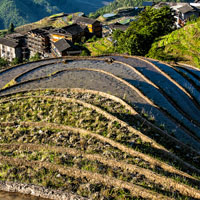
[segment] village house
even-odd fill
[[[27,39],[25,34],[17,33],[11,33],[13,34],[8,34],[6,37],[6,38],[11,39],[12,39],[18,42],[18,43],[21,48],[21,52],[22,56],[21,54],[21,59],[24,60],[29,58],[29,49],[27,47],[26,39]]]
[[[75,23],[79,24],[85,31],[87,39],[88,38],[95,35],[95,36],[100,37],[102,37],[102,24],[97,20],[85,17],[74,17],[73,19],[74,23]]]
[[[200,10],[197,8],[193,6],[189,3],[168,3],[171,9],[174,10],[175,14],[176,24],[175,22],[177,28],[183,27],[189,18],[193,16],[199,17]]]
[[[50,52],[50,45],[49,34],[49,30],[47,30],[51,28],[44,29],[45,28],[41,29],[36,29],[32,30],[27,33],[27,47],[29,48],[30,52],[30,57],[36,55],[34,54],[39,53],[42,58],[48,57],[48,55]]]
[[[112,32],[116,30],[120,30],[124,32],[125,32],[129,26],[128,25],[124,25],[120,23],[117,22],[109,25],[108,24],[109,30],[109,34],[110,34],[114,33]]]
[[[179,28],[185,25],[185,24],[190,17],[193,16],[199,17],[200,15],[200,5],[197,3],[187,3],[165,2],[160,2],[152,6],[157,9],[158,9],[164,6],[169,6],[174,12],[174,16],[176,20],[175,25]]]
[[[99,21],[80,16],[76,19],[77,23],[61,28],[54,28],[50,27],[42,28],[38,28],[28,31],[24,36],[19,33],[15,33],[7,35],[6,38],[0,38],[0,56],[10,61],[11,61],[15,58],[19,58],[20,60],[27,59],[33,56],[37,53],[39,53],[41,58],[58,57],[68,55],[79,55],[82,51],[73,44],[81,42],[85,38],[89,38],[95,35],[98,37],[102,37],[102,26]]]
[[[74,45],[73,44],[71,41],[64,39],[59,39],[61,40],[56,41],[58,42],[52,43],[52,53],[54,56],[55,57],[69,56],[76,55],[80,55],[81,51]]]
[[[21,59],[22,57],[21,48],[17,40],[6,38],[0,38],[0,57],[5,59],[11,62],[16,58]]]
[[[59,29],[54,29],[51,31],[50,32],[50,38],[51,42],[57,42],[59,40],[64,39],[69,40],[73,43],[80,42],[83,37],[85,36],[85,32],[84,31],[81,27],[81,26],[77,24],[73,24]]]

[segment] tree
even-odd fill
[[[13,23],[10,23],[10,25],[8,29],[8,33],[13,33],[15,28]]]
[[[117,40],[118,40],[118,39],[123,32],[124,31],[119,30],[121,29],[118,29],[114,30],[114,31],[112,35],[114,41]]]
[[[12,62],[11,61],[11,65],[16,65],[20,63],[20,59],[18,58],[14,58]]]
[[[81,54],[79,55],[82,56],[89,56],[90,55],[89,51],[85,50],[82,50]]]
[[[9,62],[6,60],[2,58],[0,58],[0,69],[2,69],[8,66],[9,66]]]
[[[41,57],[39,53],[38,52],[28,60],[33,61],[37,61],[41,59]]]
[[[114,33],[113,36],[118,39],[117,40],[117,45],[114,47],[116,52],[123,53],[127,53],[133,55],[142,55],[142,56],[146,55],[151,47],[151,46],[155,39],[159,37],[169,33],[173,31],[173,28],[175,20],[171,10],[169,7],[164,7],[160,9],[156,9],[149,7],[147,7],[144,11],[140,13],[136,21],[132,22],[130,26],[125,32],[125,33],[118,34],[120,33]]]

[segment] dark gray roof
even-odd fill
[[[76,19],[75,17],[75,22],[78,23],[92,24],[97,23],[95,22],[99,22],[97,20],[85,17],[77,17]]]
[[[40,29],[41,28],[35,28],[37,29],[30,30],[29,33],[31,33],[42,36],[47,36],[49,34],[49,30],[44,28]]]
[[[80,25],[76,24],[74,24],[61,28],[63,29],[67,32],[71,34],[71,35],[75,35],[80,33],[84,31],[83,30]]]
[[[0,38],[0,44],[4,44],[3,45],[15,48],[18,46],[18,42],[15,40],[10,39],[6,38]]]
[[[178,8],[178,11],[182,13],[187,13],[188,12],[195,11],[195,9],[191,6],[188,4],[187,4],[182,7]]]
[[[73,45],[70,41],[69,41],[65,39],[60,39],[62,40],[58,40],[58,41],[54,43],[54,46],[59,50],[57,51],[62,52],[74,46]]]
[[[50,32],[53,33],[59,33],[65,35],[76,35],[84,31],[81,27],[81,26],[77,24],[73,24],[59,29],[55,29]]]
[[[25,35],[20,33],[14,33],[6,35],[7,38],[11,38],[15,39],[23,37],[25,37]]]

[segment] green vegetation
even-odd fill
[[[10,34],[14,32],[15,28],[13,23],[11,23],[8,29],[8,33]]]
[[[61,0],[57,1],[51,0],[10,0],[0,0],[0,29],[8,28],[11,22],[12,23],[16,26],[16,27],[22,25],[29,23],[31,23],[39,20],[50,15],[63,12],[68,13],[79,12],[81,11],[86,13],[87,14],[90,12],[94,12],[94,11],[102,6],[102,1],[98,0],[91,0],[91,4],[84,1],[81,2],[76,0],[75,1],[67,0]]]
[[[106,6],[105,6],[101,8],[95,12],[90,14],[90,17],[96,18],[106,13],[110,13],[115,11],[120,8],[139,7],[137,6],[141,7],[143,2],[145,1],[143,0],[114,0],[114,1]],[[180,0],[173,0],[173,3],[174,2],[180,2]],[[164,0],[163,2],[169,2],[168,0]],[[154,2],[159,2],[159,0],[155,0]],[[188,2],[187,0],[183,1],[181,2]],[[172,0],[169,0],[171,1],[172,1]]]
[[[9,64],[10,63],[6,60],[2,58],[0,58],[0,70],[6,68]]]
[[[141,120],[141,122],[132,114],[128,106],[119,102],[113,97],[104,97],[103,94],[81,90],[71,89],[66,90],[47,90],[24,92],[2,98],[0,102],[0,161],[0,180],[30,184],[29,183],[53,189],[61,189],[66,192],[72,192],[78,195],[92,199],[102,198],[123,199],[147,199],[154,196],[158,199],[176,198],[179,199],[186,199],[195,195],[199,184],[198,178],[194,174],[190,175],[179,170],[186,171],[185,167],[180,164],[178,160],[170,158],[170,153],[164,152],[163,148],[147,138],[140,132],[135,130],[138,129],[146,133],[151,131]],[[172,167],[161,161],[161,159],[177,167]],[[137,129],[134,129],[122,121],[126,122]],[[151,133],[155,136],[155,131]]]
[[[199,49],[200,43],[200,39],[199,41],[200,33],[200,18],[198,19],[193,20],[195,21],[188,22],[188,24],[184,27],[169,34],[157,39],[153,44],[147,56],[157,59],[161,60],[170,61],[183,61],[184,63],[188,63],[195,66],[200,67],[200,62],[199,55],[200,47]]]
[[[34,56],[30,57],[29,61],[37,61],[41,59],[40,54],[37,52]]]
[[[114,38],[117,42],[117,43],[114,47],[114,51],[121,53],[127,53],[131,55],[142,55],[142,56],[146,55],[151,47],[151,45],[155,39],[156,38],[163,35],[170,33],[173,30],[174,18],[171,11],[169,7],[164,7],[160,9],[156,9],[148,7],[144,11],[140,13],[138,18],[136,21],[132,22],[130,26],[125,32],[125,33],[118,31],[114,33]]]
[[[115,101],[111,99],[106,98],[102,96],[83,92],[73,91],[68,90],[67,92],[63,91],[59,91],[49,90],[42,91],[28,92],[24,94],[22,93],[11,97],[15,97],[32,96],[47,96],[45,95],[52,96],[58,96],[62,97],[64,96],[68,98],[74,98],[99,107],[109,113],[121,120],[124,121],[136,129],[149,136],[164,146],[165,146],[175,153],[184,160],[198,167],[199,167],[199,161],[195,161],[191,158],[185,155],[189,154],[188,149],[182,150],[177,149],[175,144],[168,138],[158,134],[158,132],[145,125],[143,121],[140,122],[126,107]],[[154,156],[157,155],[161,159],[170,163],[174,163],[176,165],[176,161],[170,159],[168,155],[164,156],[162,150],[160,153],[158,149],[154,152],[153,148],[151,151],[148,147],[145,151],[144,146],[143,146],[141,151],[149,154]],[[116,139],[118,142],[127,140],[122,138],[126,137],[119,134]],[[136,147],[138,151],[141,147],[137,147],[136,142],[135,144],[131,142],[131,144],[125,143],[132,148]],[[118,122],[114,122],[114,127],[118,129],[122,128]],[[102,130],[104,136],[110,135],[109,133],[108,135],[106,129]],[[153,116],[147,116],[147,119],[151,121],[153,120]],[[142,142],[140,138],[137,139],[138,144],[142,145]],[[183,167],[181,165],[177,165],[178,169]],[[152,151],[153,153],[149,152]]]
[[[3,58],[0,58],[0,70],[2,70],[8,68],[10,66],[12,66],[20,64],[22,62],[17,58],[13,59],[13,61],[11,62]]]
[[[133,0],[115,0],[115,1],[106,6],[105,6],[101,8],[95,12],[90,14],[89,16],[95,18],[99,17],[99,16],[104,14],[106,13],[110,13],[114,11],[118,8],[127,7],[131,7],[138,6],[142,4],[142,1],[138,1],[140,2]]]
[[[85,45],[90,52],[91,52],[91,56],[95,56],[111,53],[113,52],[112,47],[112,42],[108,41],[108,39],[106,38],[101,38],[103,39],[91,40],[87,41]]]

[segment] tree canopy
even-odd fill
[[[164,7],[160,9],[156,9],[149,7],[148,6],[145,10],[140,13],[136,21],[132,22],[129,28],[123,33],[119,32],[115,32],[113,36],[114,38],[117,42],[115,46],[115,51],[119,52],[120,53],[127,53],[133,55],[143,55],[147,54],[155,38],[165,35],[173,31],[174,23],[175,20],[171,10],[169,7]]]
[[[13,33],[15,28],[13,23],[10,23],[10,25],[8,29],[8,33]]]

